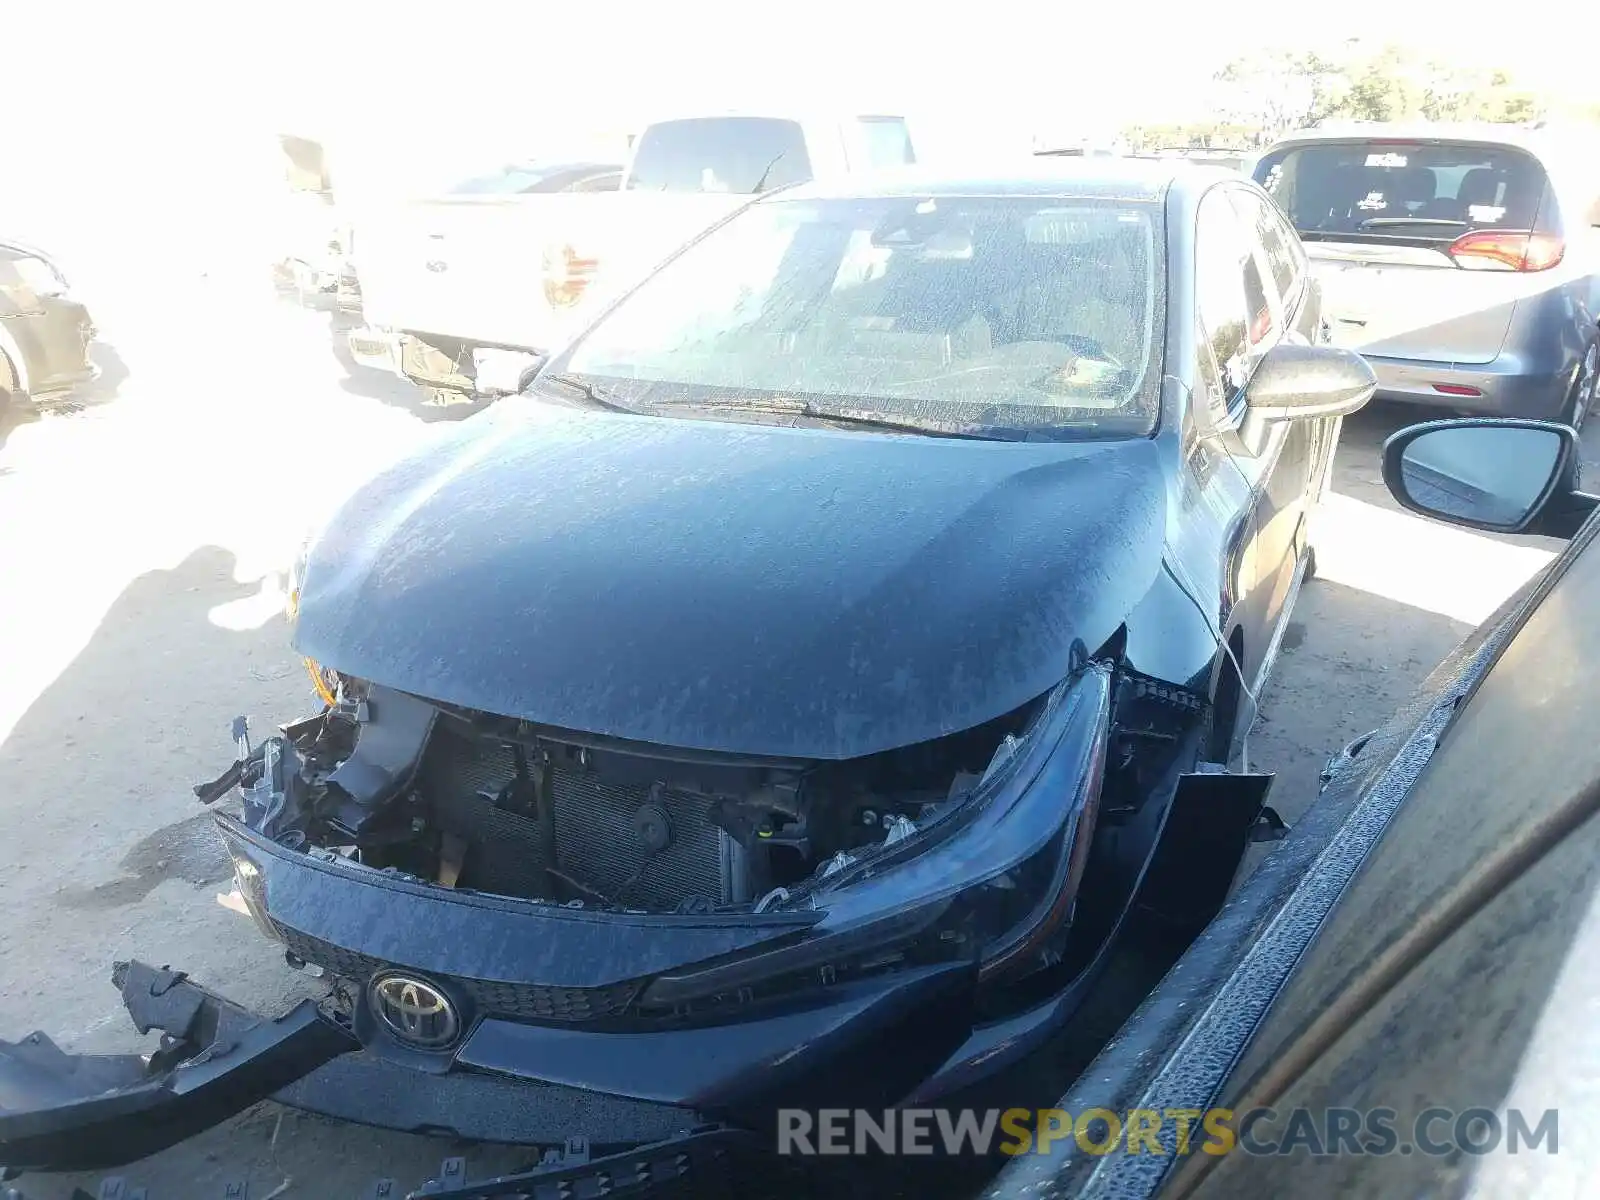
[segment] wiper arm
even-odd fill
[[[639,415],[642,410],[612,400],[594,386],[572,376],[563,374],[545,374],[537,377],[537,383],[552,383],[569,389],[578,393],[589,406],[608,411]]]
[[[772,171],[779,161],[785,157],[786,152],[780,152],[768,163],[752,189],[752,194],[761,194]]]
[[[853,410],[822,407],[810,401],[784,397],[735,397],[724,399],[712,398],[666,404],[653,408],[654,412],[668,414],[675,410],[730,411],[794,416],[835,423],[852,427],[921,434],[926,436],[978,440],[1016,440],[1021,434],[1008,430],[990,430],[960,429]]]
[[[1410,225],[1434,225],[1458,228],[1469,228],[1469,222],[1451,219],[1411,216],[1391,216],[1389,217],[1375,217],[1362,220],[1358,225],[1358,229],[1412,226]]]

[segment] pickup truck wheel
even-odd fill
[[[422,385],[423,401],[417,412],[419,418],[427,422],[458,420],[463,419],[480,411],[487,406],[491,398],[445,388]]]
[[[0,416],[2,416],[11,408],[17,397],[17,377],[8,357],[4,352],[0,350]]]
[[[443,407],[474,404],[478,400],[473,394],[452,389],[426,385],[421,385],[425,404],[433,407]]]

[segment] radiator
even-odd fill
[[[701,796],[643,785],[616,785],[574,766],[555,766],[551,781],[555,867],[565,875],[623,906],[668,911],[697,896],[719,905],[741,899],[740,847],[707,817],[710,802]],[[500,809],[480,793],[497,794],[516,774],[514,749],[442,723],[435,731],[423,758],[418,784],[439,828],[465,839],[468,848],[458,886],[502,894],[526,896],[548,895],[545,848],[552,840],[548,813],[535,817]],[[652,805],[664,813],[671,832],[667,846],[651,853],[635,824],[640,810]]]

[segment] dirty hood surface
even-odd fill
[[[992,719],[1047,691],[1065,675],[1074,638],[1092,649],[1111,635],[1152,584],[1160,565],[1165,495],[1155,444],[1148,440],[1067,444],[985,442],[575,411],[516,397],[447,431],[358,490],[312,545],[301,585],[295,639],[298,650],[340,671],[425,697],[574,730],[684,748],[806,758],[847,758],[934,738]]]

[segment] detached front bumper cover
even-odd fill
[[[116,964],[112,975],[138,1031],[162,1030],[162,1046],[150,1055],[81,1055],[65,1053],[41,1032],[12,1043],[0,1040],[0,1171],[93,1171],[124,1165],[167,1148],[246,1109],[347,1051],[359,1048],[355,1036],[307,999],[278,1019],[264,1019],[200,987],[178,972],[132,962]]]

